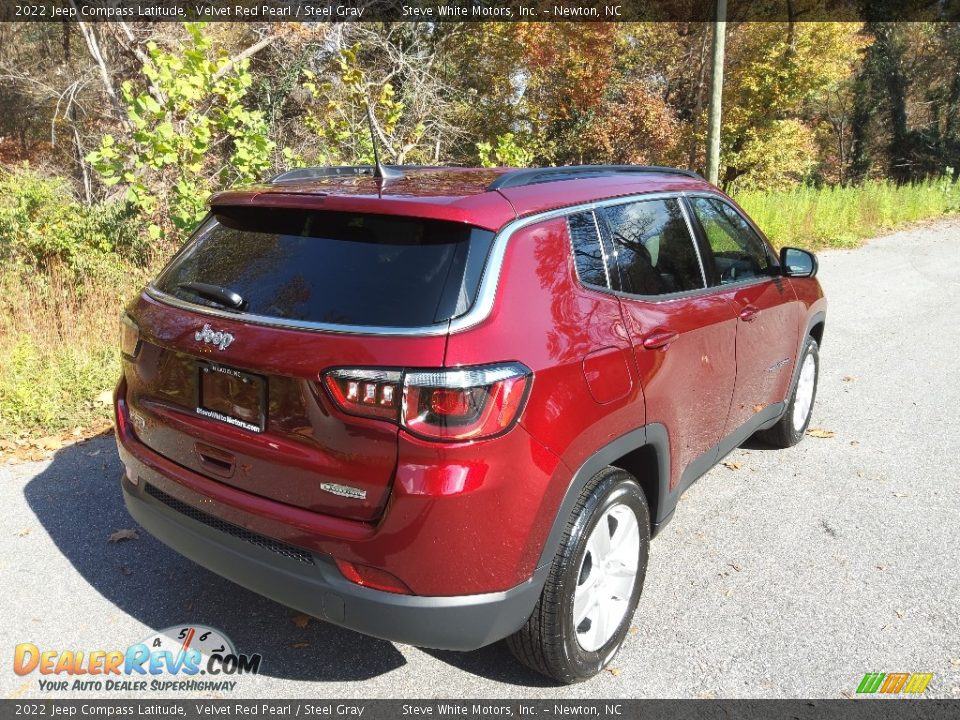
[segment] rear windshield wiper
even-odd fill
[[[215,285],[199,282],[185,282],[178,284],[178,287],[188,290],[206,299],[217,303],[225,307],[239,310],[243,309],[247,302],[236,292]]]

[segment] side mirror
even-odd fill
[[[796,248],[788,247],[783,247],[780,252],[780,262],[782,275],[789,277],[814,277],[818,269],[818,262],[815,255],[808,251]]]

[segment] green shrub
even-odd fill
[[[117,318],[123,304],[143,282],[153,254],[138,228],[133,208],[125,203],[86,205],[76,200],[66,179],[45,178],[25,167],[10,171],[0,170],[0,439],[45,435],[97,423],[109,417],[109,405],[96,399],[113,386],[119,373],[117,350]]]
[[[147,246],[137,231],[134,208],[125,203],[87,205],[77,202],[67,181],[61,178],[43,178],[25,166],[14,171],[0,170],[0,260],[8,271],[13,267],[19,267],[25,272],[47,273],[53,269],[64,270],[76,279],[83,276],[120,273],[125,264],[143,265],[147,258]]]

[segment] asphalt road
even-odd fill
[[[242,652],[262,652],[263,674],[241,679],[232,697],[514,697],[835,697],[852,694],[865,672],[933,672],[927,696],[960,698],[960,488],[957,471],[960,454],[960,320],[960,220],[941,222],[880,238],[857,250],[822,253],[820,277],[830,299],[819,391],[812,425],[835,433],[832,438],[808,438],[791,450],[740,449],[688,490],[671,524],[653,543],[645,591],[631,633],[611,672],[573,687],[556,687],[517,664],[502,644],[466,654],[422,650],[369,638],[316,621],[297,628],[292,611],[238,587],[181,558],[141,531],[140,539],[111,545],[106,539],[117,529],[135,527],[123,506],[116,481],[121,471],[111,437],[60,450],[51,461],[0,466],[0,697],[39,697],[37,675],[18,677],[11,670],[14,645],[27,641],[50,649],[109,649],[137,642],[154,630],[191,621],[223,629]]]

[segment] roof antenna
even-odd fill
[[[373,116],[369,101],[366,105],[368,124],[374,156],[375,163],[373,176],[383,184],[391,180],[399,179],[405,176],[400,170],[382,165],[380,161],[379,156],[376,135],[374,129]]]

